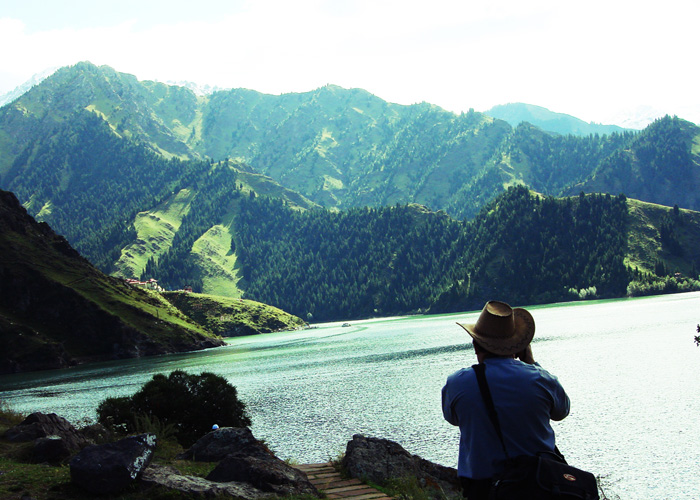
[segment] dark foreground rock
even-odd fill
[[[143,435],[129,437],[116,442],[102,445],[92,445],[85,448],[70,461],[70,471],[72,483],[94,494],[112,494],[123,490],[139,477],[142,472],[149,464],[155,450],[156,438],[154,434],[141,434]]]
[[[238,499],[255,500],[275,497],[270,493],[265,493],[246,483],[219,483],[195,476],[183,475],[173,467],[152,464],[142,474],[141,481],[145,487],[159,487],[179,492],[189,498],[213,498],[231,496]]]
[[[222,460],[219,464],[206,478],[212,481],[221,482],[245,482],[264,492],[274,493],[279,496],[306,495],[321,496],[316,488],[308,479],[306,474],[290,466],[276,457],[270,455],[264,458],[235,453]]]
[[[65,440],[59,436],[49,436],[47,437],[39,438],[34,441],[34,446],[32,452],[32,462],[39,463],[46,463],[54,465],[58,465],[65,462],[72,456],[75,451]]]
[[[442,466],[431,462],[409,453],[399,444],[389,440],[355,435],[348,443],[342,465],[351,477],[374,482],[381,485],[386,484],[388,480],[416,477],[423,488],[429,490],[434,490],[437,496],[443,493],[450,498],[461,497],[461,490],[456,469]]]
[[[37,412],[28,416],[19,424],[7,430],[4,436],[8,441],[16,443],[34,441],[31,458],[34,463],[45,463],[57,465],[62,463],[79,450],[91,442],[65,419],[54,414],[45,414]]]
[[[38,412],[34,412],[27,417],[21,423],[9,429],[5,433],[5,438],[11,442],[27,442],[51,436],[60,436],[68,446],[76,451],[81,447],[90,443],[69,421],[53,413],[49,414],[45,414]]]
[[[245,427],[223,427],[205,435],[196,442],[191,448],[176,457],[182,459],[205,462],[217,462],[222,460],[228,456],[235,453],[262,458],[274,456],[270,450],[263,444],[255,438],[249,428]]]
[[[205,479],[218,484],[238,484],[253,488],[257,496],[238,495],[244,498],[254,498],[267,495],[287,496],[294,495],[305,495],[320,496],[319,492],[309,481],[306,474],[290,466],[278,458],[262,443],[255,438],[249,428],[240,428],[224,427],[209,433],[201,438],[189,449],[177,457],[182,459],[220,463]],[[170,473],[168,482],[179,483],[177,477]],[[208,487],[198,480],[195,488]],[[191,484],[190,479],[186,483]]]

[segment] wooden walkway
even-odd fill
[[[315,485],[321,492],[325,493],[326,498],[333,500],[389,500],[390,497],[374,488],[364,484],[359,479],[343,479],[330,463],[323,463],[319,464],[314,464],[298,465],[294,467],[306,473],[311,483]]]

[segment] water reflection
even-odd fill
[[[312,330],[232,339],[227,347],[201,352],[98,364],[66,370],[0,377],[1,396],[20,412],[53,411],[75,421],[94,416],[95,407],[107,397],[131,394],[156,373],[166,373],[178,368],[194,373],[210,371],[223,376],[236,385],[250,412],[255,435],[266,440],[281,457],[304,461],[322,461],[341,453],[354,432],[397,440],[411,452],[446,465],[456,464],[458,431],[442,420],[439,392],[448,374],[477,362],[466,334],[455,322],[474,322],[479,311],[463,314],[355,322],[350,328],[331,323]],[[672,296],[531,307],[538,328],[533,348],[536,359],[561,380],[572,400],[571,416],[554,425],[560,447],[572,463],[602,475],[613,492],[625,499],[700,499],[700,481],[693,481],[700,458],[695,422],[700,414],[700,400],[692,389],[700,384],[700,350],[692,341],[700,310],[700,293]]]

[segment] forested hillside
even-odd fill
[[[107,123],[96,114],[84,110],[71,113],[67,121],[52,127],[39,137],[18,156],[5,176],[6,188],[14,192],[30,212],[39,219],[47,222],[68,238],[75,248],[97,265],[106,270],[119,256],[120,250],[135,236],[131,225],[119,223],[127,219],[132,221],[138,211],[155,205],[180,185],[187,186],[195,175],[202,175],[210,166],[205,162],[184,163],[178,160],[166,160],[134,142],[124,140],[112,131]]]
[[[635,190],[641,200],[700,210],[695,194],[700,190],[697,143],[700,128],[682,120],[668,118],[665,125],[644,132],[639,157],[632,143],[636,134],[624,132],[580,137],[551,135],[529,124],[513,128],[506,122],[473,111],[457,115],[426,103],[404,106],[389,103],[361,89],[345,89],[331,85],[308,92],[275,96],[242,89],[217,92],[209,96],[197,96],[187,89],[153,82],[143,82],[105,66],[83,63],[61,70],[0,111],[0,186],[8,188],[15,174],[7,172],[18,158],[27,158],[34,144],[50,140],[56,127],[71,127],[76,111],[88,110],[102,118],[118,137],[142,144],[165,158],[224,160],[235,159],[323,206],[345,208],[368,206],[379,207],[402,203],[420,203],[434,210],[445,209],[455,218],[472,218],[482,206],[507,187],[521,182],[547,195],[577,194],[580,190],[627,194],[618,181],[629,168],[615,159],[625,155],[632,171],[644,172],[651,162],[662,172],[663,181],[655,189]],[[675,140],[683,144],[685,155],[655,155]],[[683,187],[666,180],[690,172]],[[597,171],[595,182],[591,182],[592,172]],[[60,147],[58,136],[52,142]]]
[[[116,272],[127,277],[139,277],[149,259],[156,259],[174,242],[181,253],[191,251],[192,242],[221,219],[230,198],[241,189],[248,194],[251,190],[289,200],[292,204],[307,207],[315,206],[298,194],[286,189],[237,162],[215,162],[198,160],[165,159],[140,142],[127,140],[115,133],[101,117],[86,110],[77,110],[68,116],[68,120],[50,127],[18,156],[4,177],[8,181],[7,188],[15,193],[32,215],[48,223],[66,237],[77,250],[106,272]],[[180,214],[183,224],[165,221],[170,230],[169,237],[164,239],[154,227],[146,228],[140,235],[134,223],[139,217],[154,218],[153,214],[143,211],[154,210],[186,190],[190,195]],[[208,217],[215,217],[214,222],[198,219],[201,204]],[[157,247],[141,248],[150,239],[154,239]],[[133,258],[143,262],[135,265]]]
[[[29,216],[12,193],[0,191],[0,331],[3,349],[0,353],[0,373],[65,367],[83,361],[106,360],[194,350],[223,345],[222,341],[178,311],[158,294],[130,286],[122,280],[104,275],[78,254],[63,237],[56,235],[46,223],[38,223]]]
[[[700,213],[681,211],[685,226],[674,226],[686,258],[674,261],[663,236],[673,210],[636,204],[632,215],[625,196],[591,195],[560,199],[533,194],[523,187],[513,188],[486,206],[474,221],[457,221],[442,213],[435,213],[413,204],[379,208],[361,208],[340,212],[324,210],[294,211],[278,200],[242,197],[232,225],[236,227],[236,249],[245,283],[245,295],[276,306],[307,319],[324,320],[422,312],[456,311],[478,307],[491,296],[508,297],[516,303],[540,303],[583,298],[624,296],[632,282],[635,294],[656,287],[655,291],[685,289],[700,285],[696,280],[700,254],[696,245],[700,240]],[[657,233],[647,241],[660,245],[652,252],[631,252],[628,240],[644,218],[644,230]],[[667,215],[658,219],[657,209]],[[682,278],[671,277],[677,272],[684,274]]]
[[[700,209],[700,128],[683,120],[666,116],[639,133],[578,136],[550,134],[526,122],[514,128],[506,122],[473,111],[457,115],[426,103],[406,107],[389,103],[360,89],[345,89],[331,85],[309,92],[276,96],[238,89],[198,97],[185,88],[138,80],[110,68],[84,63],[58,71],[12,103],[0,108],[0,187],[13,191],[31,214],[49,224],[101,270],[124,278],[156,278],[169,290],[191,285],[195,291],[267,302],[304,318],[327,319],[478,307],[488,296],[508,294],[509,300],[529,303],[592,296],[606,297],[686,287],[690,281],[674,282],[676,272],[696,279],[698,262],[695,214],[685,209]],[[666,217],[671,208],[653,207],[647,201],[676,207],[678,216]]]
[[[700,135],[696,125],[675,117],[668,117],[656,121],[631,139],[627,147],[616,150],[601,161],[590,177],[573,187],[570,192],[581,190],[588,192],[621,192],[632,198],[649,201],[663,205],[685,207],[698,210],[700,203]]]

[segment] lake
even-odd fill
[[[455,322],[474,322],[480,311],[467,313],[358,321],[344,327],[340,323],[324,324],[309,330],[231,339],[226,347],[200,352],[95,364],[71,369],[0,377],[1,398],[19,412],[55,412],[78,424],[95,416],[95,408],[104,398],[132,394],[155,373],[167,373],[179,367],[193,373],[208,371],[222,375],[238,388],[240,398],[246,403],[256,437],[264,439],[281,458],[314,463],[339,456],[354,433],[391,439],[426,459],[456,467],[459,431],[442,419],[439,394],[448,374],[477,362],[467,335]],[[529,307],[537,323],[533,350],[536,361],[559,378],[572,400],[571,413],[564,421],[554,423],[558,445],[571,464],[600,475],[608,497],[624,499],[700,499],[700,480],[696,472],[700,462],[700,348],[692,342],[700,319],[700,292],[653,297],[571,303]]]

